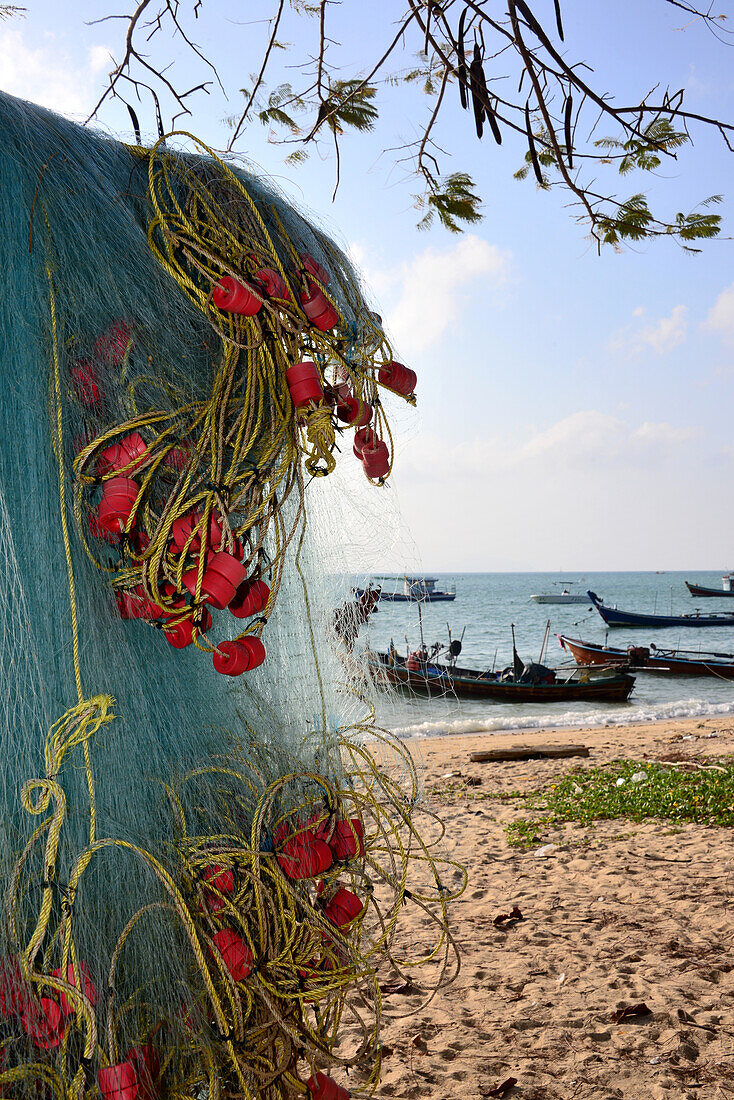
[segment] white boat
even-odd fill
[[[573,593],[567,585],[563,585],[560,593],[531,594],[530,599],[541,604],[585,604],[590,603],[588,596],[584,593]]]

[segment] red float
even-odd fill
[[[64,1031],[64,1022],[61,1008],[55,999],[45,997],[41,997],[38,1004],[34,1001],[28,1001],[22,1012],[22,1022],[24,1030],[38,1047],[45,1050],[50,1050],[59,1046],[62,1040]]]
[[[321,331],[325,332],[333,328],[339,322],[339,316],[335,308],[316,283],[308,280],[308,290],[301,293],[300,298],[302,307],[306,316],[313,326]]]
[[[266,267],[257,271],[253,277],[253,281],[261,285],[265,294],[269,297],[276,298],[282,300],[290,300],[290,293],[284,280],[276,270]]]
[[[140,488],[134,480],[124,477],[119,477],[111,479],[103,484],[102,498],[97,511],[97,526],[102,533],[118,534],[123,532],[137,500]]]
[[[302,879],[313,878],[325,872],[332,865],[333,859],[331,849],[323,840],[317,839],[310,831],[305,831],[287,840],[277,855],[278,862],[286,875],[294,879]]]
[[[325,286],[329,284],[330,280],[330,273],[308,253],[301,253],[300,258],[303,269],[318,280]]]
[[[364,448],[373,446],[379,441],[376,433],[374,429],[367,427],[363,427],[355,432],[353,447],[353,452],[355,456],[361,459]]]
[[[236,676],[253,669],[262,664],[265,658],[265,648],[260,639],[254,636],[249,636],[233,641],[221,641],[213,654],[214,667],[217,672],[228,675]]]
[[[307,1084],[312,1100],[350,1100],[351,1094],[345,1089],[339,1085],[331,1078],[321,1072],[317,1072],[314,1076],[308,1079]]]
[[[77,964],[77,971],[81,980],[80,988],[91,1005],[95,1006],[97,1002],[97,993],[87,964],[82,961]],[[60,1007],[63,1014],[68,1016],[75,1012],[75,1002],[69,1000],[64,992],[59,992],[59,999]],[[69,985],[77,987],[73,965],[69,963],[67,967],[66,980]],[[61,979],[63,977],[61,968],[51,972],[53,976]]]
[[[356,817],[349,820],[342,819],[337,822],[329,842],[335,860],[342,861],[350,859],[358,854],[364,855],[364,832],[362,822]]]
[[[251,950],[239,934],[230,928],[222,928],[212,938],[213,944],[219,953],[225,965],[235,982],[241,981],[251,973],[254,963],[254,958]]]
[[[120,366],[132,345],[132,330],[129,324],[121,320],[116,320],[109,327],[97,340],[94,345],[94,355],[108,366]]]
[[[219,551],[208,556],[201,589],[202,593],[215,608],[222,610],[234,599],[237,589],[246,576],[246,569],[234,555],[223,551]]]
[[[148,455],[148,447],[141,435],[137,432],[133,432],[103,450],[98,457],[96,471],[101,476],[117,471],[124,470],[126,476],[142,465],[143,458]]]
[[[319,403],[323,400],[323,390],[318,369],[314,363],[309,361],[304,361],[295,364],[286,370],[286,379],[294,405],[299,408],[308,404],[312,401]]]
[[[115,590],[115,597],[120,617],[126,620],[138,619],[151,620],[157,618],[161,611],[160,607],[151,601],[146,595],[142,586],[138,586],[130,591]]]
[[[263,580],[247,580],[238,588],[234,598],[228,606],[231,613],[236,617],[240,619],[248,618],[262,611],[265,607],[270,594],[270,588]]]
[[[6,957],[0,961],[0,1011],[4,1017],[8,1017],[20,1014],[32,1000],[30,986],[24,981],[17,959]]]
[[[193,452],[193,447],[189,444],[182,444],[181,446],[172,448],[166,456],[165,463],[170,467],[176,470],[181,471],[185,470],[190,463]]]
[[[360,899],[353,893],[341,887],[325,907],[324,914],[333,924],[340,928],[347,926],[361,914],[364,907]]]
[[[192,511],[178,518],[173,522],[171,532],[172,541],[171,548],[174,553],[181,553],[193,534],[188,550],[194,555],[201,550],[201,525],[203,516],[200,512]],[[215,550],[220,546],[222,539],[222,526],[220,520],[213,511],[210,515],[209,528],[206,548]],[[194,529],[200,527],[194,535]]]
[[[97,1072],[97,1083],[104,1100],[135,1100],[140,1090],[140,1084],[137,1072],[130,1060],[110,1066]]]
[[[212,292],[212,300],[215,306],[224,311],[246,316],[254,316],[261,309],[262,301],[257,297],[244,285],[230,276],[224,276]]]
[[[79,360],[76,365],[70,369],[70,374],[76,394],[81,404],[87,407],[92,407],[100,404],[100,394],[99,381],[91,363],[85,360]]]
[[[148,1044],[131,1048],[126,1057],[136,1072],[141,1090],[140,1096],[146,1100],[152,1100],[156,1096],[155,1081],[160,1075],[160,1056],[155,1047]]]
[[[414,371],[395,361],[391,361],[379,370],[378,375],[379,382],[404,396],[409,396],[414,392],[418,377]]]
[[[368,477],[375,479],[384,477],[389,473],[390,465],[390,461],[389,452],[386,444],[380,440],[376,440],[372,446],[366,446],[362,451],[361,458],[364,469]]]
[[[373,414],[372,406],[366,402],[361,402],[354,396],[348,395],[337,404],[336,413],[338,418],[349,426],[359,428],[367,425],[371,421]]]

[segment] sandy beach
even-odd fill
[[[576,768],[602,765],[616,759],[715,759],[734,754],[734,719],[711,718],[615,727],[437,738],[410,743],[424,769],[426,797],[447,823],[445,851],[468,868],[469,887],[452,908],[453,930],[461,950],[461,973],[422,1011],[420,993],[386,992],[385,1061],[378,1097],[470,1100],[501,1095],[526,1100],[638,1100],[673,1097],[694,1100],[734,1097],[734,840],[731,830],[653,820],[638,824],[623,819],[545,828],[527,851],[509,846],[502,826],[525,815],[522,799],[498,800],[496,794],[537,789]],[[549,743],[582,743],[591,751],[588,758],[470,764],[469,753],[482,748]],[[619,1012],[641,1004],[650,1010],[620,1021]],[[516,907],[523,918],[495,922]]]

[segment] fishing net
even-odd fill
[[[107,1100],[156,1097],[346,1097],[338,1067],[353,1068],[351,1089],[369,1093],[379,1075],[381,999],[377,967],[428,965],[433,988],[454,966],[446,920],[446,868],[434,854],[441,832],[426,813],[425,839],[417,827],[417,779],[410,755],[370,722],[364,675],[333,632],[335,589],[326,576],[338,531],[309,519],[321,479],[340,461],[359,462],[376,487],[390,474],[393,446],[381,396],[387,390],[412,402],[416,375],[394,361],[377,315],[368,309],[353,268],[335,244],[251,172],[224,162],[188,135],[171,136],[151,149],[124,146],[11,97],[0,96],[1,376],[0,516],[2,711],[0,990],[0,1093],[12,1097],[102,1096]],[[410,958],[399,948],[399,919],[406,900],[426,918]]]

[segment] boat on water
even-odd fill
[[[686,586],[693,597],[711,597],[715,598],[726,597],[734,597],[734,573],[728,573],[723,575],[721,589],[712,588],[685,581]]]
[[[647,646],[630,645],[625,648],[590,643],[558,634],[558,639],[562,648],[571,654],[579,666],[633,667],[637,670],[650,669],[673,675],[708,676],[734,680],[734,654],[677,649],[667,649],[658,647],[652,642]]]
[[[403,579],[403,591],[386,591],[381,588],[379,597],[380,601],[401,602],[447,602],[456,600],[456,592],[455,585],[448,586],[446,590],[439,590],[435,587],[439,579],[435,577],[405,575]]]
[[[554,670],[538,664],[513,666],[500,672],[484,671],[457,667],[454,663],[444,664],[431,659],[416,661],[393,652],[385,653],[369,651],[369,659],[377,681],[431,697],[454,696],[467,699],[491,699],[502,702],[533,703],[581,701],[625,702],[632,691],[635,680],[633,676],[618,669],[601,670]]]
[[[573,593],[569,585],[563,584],[560,592],[535,594],[530,595],[530,599],[535,602],[541,604],[554,604],[558,605],[567,604],[588,604],[589,600],[587,593]]]
[[[679,615],[650,614],[626,611],[605,605],[601,599],[593,592],[589,590],[588,597],[609,627],[645,627],[652,628],[683,627],[734,626],[734,613],[709,613],[695,612]]]

